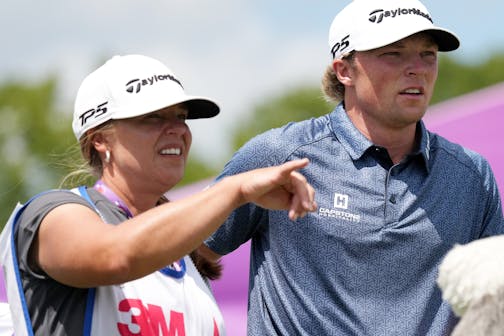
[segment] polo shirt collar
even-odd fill
[[[373,143],[366,138],[354,125],[348,116],[344,107],[343,103],[340,103],[330,115],[330,119],[331,125],[334,135],[345,149],[352,159],[355,161],[362,157],[369,148],[373,146]]]
[[[355,161],[361,158],[369,148],[375,145],[361,133],[354,125],[351,121],[346,112],[343,103],[340,103],[329,116],[331,125],[334,135],[345,149],[352,159]],[[409,156],[414,156],[421,155],[425,167],[428,172],[429,168],[428,164],[430,157],[430,139],[429,134],[422,120],[417,123],[417,136],[419,136],[419,147]]]
[[[417,124],[417,135],[420,137],[418,142],[419,146],[416,151],[411,154],[414,155],[421,155],[423,159],[424,164],[427,171],[429,171],[430,151],[431,148],[430,135],[423,121],[421,119]]]

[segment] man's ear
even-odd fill
[[[353,85],[352,77],[351,64],[347,61],[340,59],[335,59],[332,64],[333,69],[338,79],[342,84],[346,86],[350,86]]]

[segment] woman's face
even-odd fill
[[[160,188],[164,192],[168,190],[181,180],[184,174],[187,159],[192,140],[192,136],[189,128],[186,123],[187,109],[183,104],[178,104],[138,117],[114,121],[113,134],[109,142],[111,154],[112,173],[117,172],[126,179],[133,179],[128,182],[144,183],[144,187],[151,184]]]

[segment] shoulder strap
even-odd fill
[[[71,191],[80,196],[84,198],[93,208],[96,212],[102,219],[105,222],[107,222],[105,218],[98,209],[95,204],[92,200],[87,191],[87,188],[84,186],[79,186],[79,187],[71,189]]]
[[[87,336],[91,335],[92,325],[92,321],[96,291],[96,288],[89,288],[87,295],[86,306],[84,319],[84,323],[83,336]],[[73,189],[71,191],[81,196],[88,201],[89,205],[90,204],[105,222],[105,219],[100,212],[90,197],[85,186],[81,186]]]

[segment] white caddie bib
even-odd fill
[[[90,331],[90,335],[135,335],[212,336],[221,336],[225,335],[221,313],[208,287],[199,274],[190,257],[186,256],[184,260],[186,267],[185,275],[178,279],[159,271],[142,278],[120,285],[98,287],[95,292]]]
[[[0,260],[4,277],[6,291],[8,304],[10,311],[10,317],[3,316],[7,324],[9,319],[13,325],[6,328],[11,332],[6,335],[12,335],[14,330],[16,336],[22,336],[33,335],[30,319],[25,300],[24,293],[19,274],[19,270],[14,242],[13,228],[23,206],[18,203],[15,208],[0,235]]]

